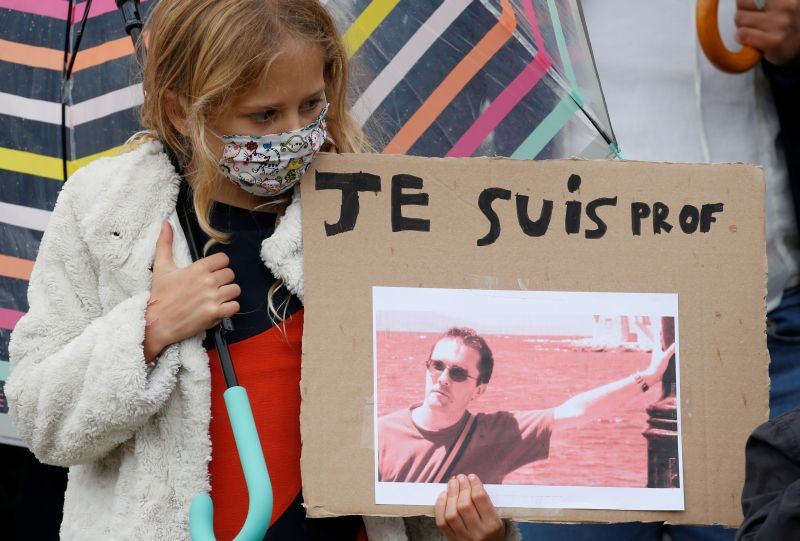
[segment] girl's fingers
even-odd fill
[[[228,267],[227,267],[214,271],[212,274],[215,284],[219,287],[233,282],[235,278],[235,273]]]
[[[222,286],[218,290],[220,300],[224,303],[225,302],[230,301],[238,297],[241,293],[241,289],[239,285],[234,283]]]
[[[447,498],[447,493],[443,491],[439,495],[436,501],[434,509],[434,514],[436,525],[440,529],[449,541],[455,541],[455,534],[449,526],[445,518],[445,513]]]
[[[221,252],[219,252],[203,258],[197,261],[196,264],[199,264],[206,268],[210,273],[228,267],[229,263],[229,259],[227,255]]]
[[[167,271],[171,270],[175,267],[172,250],[173,232],[169,222],[165,221],[162,224],[161,231],[156,244],[155,257],[153,264],[153,269],[154,273],[159,272],[163,270]]]
[[[473,474],[466,476],[462,474],[449,481],[447,491],[440,494],[435,504],[434,513],[437,526],[444,534],[449,541],[465,541],[474,539],[487,540],[501,540],[505,538],[505,527],[483,485],[477,476]]]
[[[477,512],[480,516],[483,522],[501,522],[498,513],[483,485],[479,478],[475,474],[470,474],[468,478],[471,488],[472,502]]]
[[[457,478],[459,489],[456,501],[456,508],[467,529],[473,531],[480,529],[481,521],[482,516],[476,508],[473,501],[472,485],[467,476],[460,474]]]
[[[221,317],[231,317],[240,311],[240,306],[238,302],[234,301],[230,301],[222,304],[220,306]]]
[[[479,478],[471,473],[468,477],[471,487],[472,501],[474,505],[481,517],[481,525],[482,539],[489,541],[497,541],[505,539],[506,533],[505,529],[506,525],[500,517],[488,494]]]
[[[467,534],[466,526],[459,513],[457,508],[457,504],[459,493],[459,482],[454,478],[448,482],[447,495],[445,506],[444,518],[447,524],[455,536],[459,539],[465,539]]]

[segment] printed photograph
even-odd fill
[[[601,293],[431,289],[375,287],[373,291],[375,402],[375,460],[376,503],[415,504],[434,499],[453,475],[474,473],[488,486],[493,499],[498,506],[649,510],[683,509],[680,432],[677,295],[657,293]]]

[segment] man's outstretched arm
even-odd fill
[[[656,345],[653,350],[649,366],[643,371],[634,373],[627,377],[601,386],[579,394],[572,397],[554,409],[554,430],[579,426],[589,420],[601,417],[610,412],[615,410],[629,399],[653,386],[660,381],[675,350],[675,345],[673,344],[663,351]],[[655,340],[656,344],[660,344],[660,340]]]

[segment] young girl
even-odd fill
[[[345,50],[329,15],[317,0],[161,0],[152,10],[145,29],[148,42],[142,122],[148,132],[135,138],[132,152],[99,160],[77,172],[63,188],[43,241],[29,287],[30,311],[17,325],[10,344],[12,371],[6,389],[15,426],[42,462],[70,467],[61,539],[188,539],[188,504],[197,493],[212,490],[216,537],[229,540],[237,533],[247,513],[247,493],[222,398],[225,387],[215,352],[204,349],[202,333],[227,316],[235,326],[227,336],[240,382],[248,391],[274,489],[274,509],[268,539],[364,539],[362,517],[309,520],[301,507],[299,397],[303,289],[300,208],[295,185],[319,149],[355,153],[364,139],[346,108],[347,63]],[[447,539],[503,539],[516,533],[499,520],[478,479],[454,479],[436,505],[436,520]],[[190,188],[198,226],[196,236],[209,241],[203,258],[193,263],[175,211],[181,184]],[[372,539],[405,538],[405,526],[397,521],[369,521]],[[439,537],[433,519],[411,522],[407,535],[420,539]]]

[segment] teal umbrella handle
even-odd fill
[[[249,500],[248,513],[245,522],[234,540],[239,541],[262,541],[267,531],[273,511],[273,495],[269,475],[246,391],[242,386],[235,386],[227,389],[223,394],[248,490]],[[189,518],[190,534],[192,541],[214,541],[213,518],[213,503],[208,493],[199,493],[193,499],[190,507]]]

